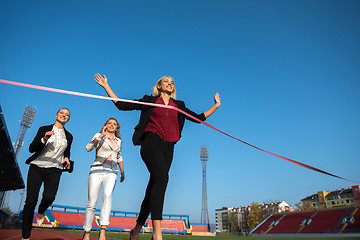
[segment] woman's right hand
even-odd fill
[[[48,142],[47,141],[51,136],[55,134],[53,130],[51,131],[46,132],[43,138],[44,142]]]
[[[97,72],[94,76],[94,80],[101,86],[102,86],[104,89],[106,85],[108,85],[106,76],[104,74],[102,75],[98,73]]]
[[[104,126],[101,132],[101,135],[99,137],[100,139],[106,136],[106,131],[107,127],[105,126]]]
[[[115,103],[118,101],[113,99],[118,99],[118,98],[114,92],[113,92],[111,88],[108,84],[106,76],[104,74],[102,75],[98,73],[97,72],[94,76],[94,80],[102,87],[103,87],[106,92],[110,98],[115,98],[110,100],[114,101],[112,102]]]

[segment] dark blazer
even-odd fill
[[[135,131],[132,138],[134,145],[141,145],[142,141],[143,134],[150,120],[151,115],[154,108],[155,107],[143,105],[131,103],[121,102],[119,101],[114,104],[120,110],[141,110],[140,119],[138,125],[135,127]],[[185,107],[185,102],[173,99],[172,100],[176,103],[178,108],[191,115],[203,121],[207,120],[206,119],[204,113],[197,114]],[[193,122],[201,123],[197,121],[179,112],[178,111],[179,134],[179,138],[181,138],[181,133],[184,125],[185,119],[189,120]],[[157,103],[156,102],[157,97],[146,95],[141,99],[135,100],[137,101],[153,103]]]
[[[53,125],[49,125],[40,127],[35,137],[29,147],[29,153],[35,153],[26,160],[26,164],[30,164],[31,162],[32,161],[38,157],[45,145],[41,142],[41,138],[43,138],[46,132],[51,131],[54,125],[52,124]],[[71,133],[70,133],[64,128],[67,141],[67,147],[64,152],[64,157],[68,157],[70,160],[70,150],[73,139],[73,137]]]

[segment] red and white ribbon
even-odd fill
[[[110,100],[114,100],[124,102],[150,106],[171,109],[175,110],[203,124],[227,136],[254,148],[282,159],[302,167],[324,174],[341,179],[353,182],[360,184],[360,182],[355,181],[344,178],[327,172],[322,170],[300,162],[291,159],[271,152],[260,148],[253,145],[237,138],[195,117],[174,106],[170,106],[166,105],[151,103],[123,99],[106,97],[97,95],[90,94],[52,88],[17,82],[0,79],[0,83],[4,83],[6,84],[24,87],[47,91],[61,93],[71,95],[86,97],[98,99]]]

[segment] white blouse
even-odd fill
[[[62,164],[64,157],[64,152],[67,147],[67,141],[64,129],[59,129],[54,125],[52,130],[53,130],[55,134],[50,136],[50,137],[45,144],[44,148],[43,149],[37,158],[31,162],[31,163],[43,168],[49,168],[53,167],[61,169],[63,169],[63,165]],[[42,138],[41,141],[43,141]]]
[[[111,170],[117,172],[117,164],[123,161],[122,155],[121,152],[121,139],[116,137],[114,137],[115,145],[112,144],[110,140],[106,137],[99,139],[100,133],[96,133],[90,142],[87,144],[86,149],[89,152],[96,148],[96,154],[95,159],[92,165],[91,164],[92,168],[100,166],[107,167],[105,163],[108,159],[111,164],[112,165],[109,165]]]

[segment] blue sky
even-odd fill
[[[100,95],[107,95],[93,80],[93,75],[98,72],[106,74],[113,89],[120,98],[137,99],[151,92],[151,88],[160,77],[168,74],[174,78],[179,99],[184,100],[187,106],[195,112],[203,112],[213,104],[213,96],[218,90],[223,105],[206,121],[222,130],[254,145],[346,178],[359,181],[360,99],[360,1],[257,1],[204,0],[186,1],[22,1],[0,0],[0,78],[13,81]],[[186,122],[182,138],[176,146],[165,203],[164,214],[188,214],[192,222],[200,222],[202,177],[200,158],[200,145],[207,145],[209,149],[207,172],[208,202],[210,221],[214,223],[214,209],[246,205],[254,202],[285,201],[293,205],[305,197],[322,190],[334,190],[356,184],[308,170],[247,146],[203,125]],[[73,174],[63,174],[55,204],[85,207],[87,200],[87,177],[95,152],[87,153],[84,147],[110,116],[120,121],[126,181],[116,185],[113,198],[113,210],[138,211],[148,179],[148,173],[140,157],[139,148],[132,145],[131,138],[140,112],[119,112],[110,101],[78,97],[0,84],[0,101],[12,141],[16,141],[21,118],[26,105],[35,106],[38,110],[33,126],[27,133],[18,162],[25,180],[28,168],[24,162],[30,155],[28,147],[40,126],[54,123],[57,109],[65,106],[71,110],[71,119],[66,127],[73,135],[72,158],[76,163]],[[20,191],[11,192],[10,207],[17,211],[20,204]]]

